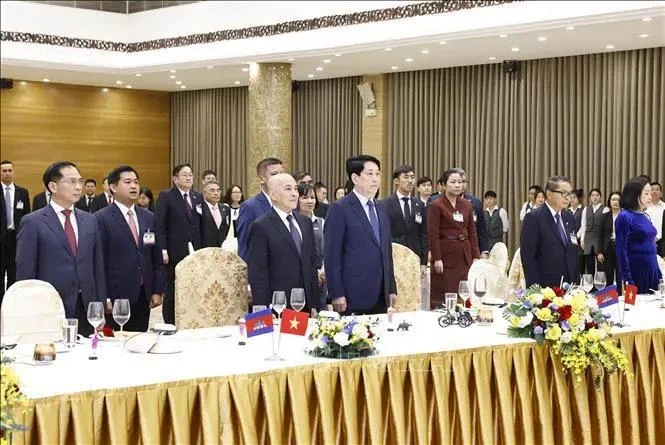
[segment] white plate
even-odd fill
[[[173,341],[164,341],[164,339],[160,339],[160,341],[152,347],[149,353],[154,354],[173,354],[178,353],[183,351],[183,347],[180,343]]]

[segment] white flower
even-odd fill
[[[607,335],[607,331],[604,329],[599,329],[599,335],[601,340],[605,339]]]
[[[365,339],[369,337],[369,334],[366,326],[361,324],[355,324],[352,330],[352,334],[356,336],[361,339]]]
[[[572,332],[566,331],[561,335],[560,340],[563,343],[568,343],[572,340],[572,336],[573,336]]]
[[[343,332],[338,332],[340,333],[335,334],[333,338],[333,341],[342,347],[347,346],[349,343],[349,335]]]
[[[566,305],[570,305],[573,297],[574,296],[570,293],[566,293],[563,298]]]
[[[586,305],[591,312],[595,312],[599,309],[595,298],[588,298],[586,302]]]
[[[533,318],[533,314],[532,312],[528,312],[525,316],[521,317],[519,325],[518,324],[519,328],[523,328],[527,326],[532,322]]]
[[[325,347],[325,343],[322,341],[322,337],[318,337],[314,339],[314,347],[317,348],[323,348]]]

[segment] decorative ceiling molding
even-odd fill
[[[513,3],[519,0],[446,0],[424,2],[391,8],[381,9],[292,21],[269,25],[217,31],[206,33],[138,42],[126,43],[92,39],[88,39],[33,33],[6,31],[0,31],[0,41],[51,45],[67,47],[131,53],[188,46],[192,45],[270,36],[335,27],[372,23],[445,13],[468,9]]]

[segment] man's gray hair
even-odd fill
[[[546,191],[554,191],[558,190],[558,185],[561,183],[566,183],[570,184],[571,182],[569,177],[565,176],[553,176],[548,179],[545,188]]]

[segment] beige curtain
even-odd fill
[[[245,154],[247,142],[246,122],[247,104],[247,88],[226,88],[172,93],[171,98],[171,164],[191,163],[195,177],[194,187],[199,191],[201,187],[201,175],[204,170],[210,169],[215,171],[223,191],[232,184],[241,184],[244,188],[246,184],[246,159]]]
[[[361,83],[361,77],[342,78],[300,82],[292,97],[292,118],[293,170],[307,170],[316,181],[321,181],[328,186],[329,201],[336,186],[343,186],[346,179],[345,170],[345,162],[348,157],[359,154],[361,150],[362,104],[356,85]]]
[[[405,163],[412,164],[418,175],[429,175],[435,181],[446,168],[461,166],[467,170],[470,192],[481,198],[486,190],[496,190],[500,205],[508,211],[510,221],[509,246],[515,248],[519,240],[519,212],[530,184],[544,184],[549,176],[559,174],[570,175],[574,187],[582,187],[587,194],[591,187],[599,187],[605,195],[621,187],[629,177],[644,173],[662,182],[665,178],[665,47],[629,51],[524,61],[518,74],[504,74],[500,64],[491,64],[391,74],[389,85],[389,145],[393,167]]]

